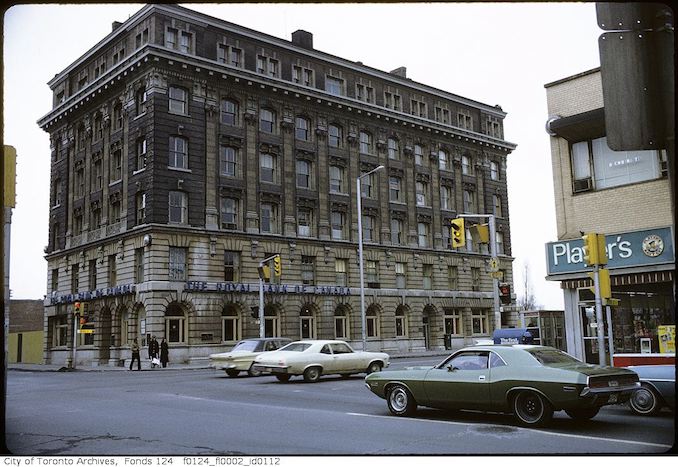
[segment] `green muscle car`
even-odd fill
[[[625,403],[640,384],[637,374],[624,368],[604,367],[584,363],[555,348],[532,345],[479,345],[460,349],[436,366],[384,371],[368,375],[365,379],[367,387],[380,397],[386,399],[389,410],[396,416],[412,415],[418,405],[444,409],[469,409],[485,411],[514,413],[519,423],[528,426],[539,426],[548,422],[556,410],[564,410],[571,418],[585,420],[594,417],[603,405]]]

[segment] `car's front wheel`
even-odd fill
[[[548,401],[541,395],[536,392],[527,390],[523,390],[514,396],[512,405],[514,414],[520,423],[526,426],[540,426],[548,422],[551,418],[553,414],[553,409]]]
[[[380,362],[371,362],[366,371],[367,374],[371,374],[372,373],[381,371],[382,367],[382,366]]]
[[[288,382],[290,379],[290,375],[288,374],[279,374],[275,377],[281,382]]]
[[[387,404],[391,413],[397,416],[408,416],[414,414],[417,408],[417,404],[414,398],[407,388],[399,384],[390,387],[387,393]]]
[[[303,376],[305,381],[308,382],[317,382],[320,378],[322,371],[320,367],[309,367],[304,371]]]
[[[661,405],[658,394],[648,385],[643,384],[640,388],[633,392],[629,400],[629,405],[634,413],[641,415],[652,415],[657,413],[661,407]]]
[[[226,370],[226,374],[231,378],[236,377],[238,376],[239,372],[238,370],[228,369],[230,370]]]
[[[584,408],[572,409],[565,410],[568,416],[575,420],[589,420],[596,416],[599,413],[600,407],[592,407],[588,408]]]

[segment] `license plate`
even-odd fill
[[[611,403],[616,403],[618,400],[618,394],[611,394],[608,399],[608,402]]]

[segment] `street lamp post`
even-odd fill
[[[361,179],[379,170],[384,169],[384,165],[380,165],[372,170],[357,177],[356,180],[356,192],[358,227],[358,245],[359,261],[360,283],[360,299],[361,321],[362,343],[362,350],[366,351],[366,321],[364,283],[363,258],[363,242],[362,219],[361,192]]]

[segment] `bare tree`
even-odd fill
[[[523,295],[517,298],[517,305],[523,310],[537,310],[542,307],[536,303],[536,299],[534,295],[530,278],[529,267],[529,263],[525,262],[523,266]]]

